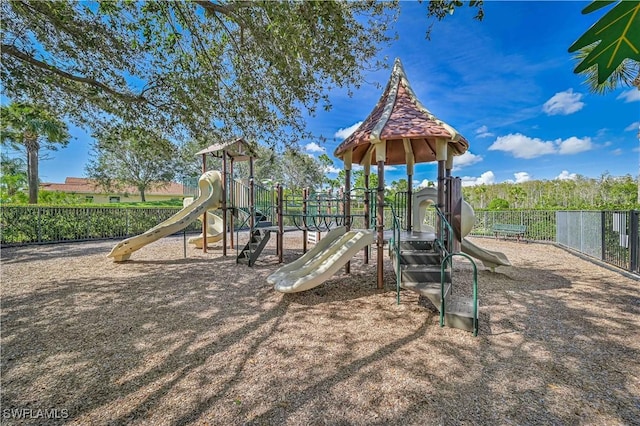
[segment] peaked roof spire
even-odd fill
[[[452,127],[432,114],[418,99],[411,87],[400,60],[396,58],[390,78],[382,95],[375,107],[359,128],[339,145],[334,152],[335,157],[343,158],[345,153],[349,150],[353,150],[353,162],[362,164],[366,159],[367,152],[371,154],[370,146],[386,140],[386,157],[385,164],[405,164],[406,159],[405,151],[410,145],[415,163],[436,161],[436,140],[446,140],[455,155],[461,155],[467,150],[469,145],[466,139]],[[409,140],[409,146],[403,142]]]

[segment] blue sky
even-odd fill
[[[630,88],[621,89],[603,96],[590,94],[581,77],[572,73],[576,63],[566,49],[601,15],[581,15],[585,2],[523,2],[489,1],[485,3],[485,18],[481,23],[473,19],[474,11],[466,6],[434,26],[430,42],[424,38],[428,25],[425,4],[402,2],[400,16],[395,28],[400,37],[381,52],[380,57],[385,58],[390,68],[366,74],[366,83],[349,98],[344,90],[331,91],[332,111],[319,113],[308,120],[309,129],[315,134],[328,137],[329,141],[320,145],[311,140],[301,148],[316,156],[324,152],[331,156],[335,148],[373,109],[388,79],[394,59],[400,57],[413,88],[421,102],[434,114],[457,129],[470,143],[469,153],[456,159],[453,174],[462,178],[465,185],[536,179],[570,178],[576,174],[597,177],[606,171],[615,176],[638,173],[640,157],[638,137],[640,122],[640,91]],[[80,130],[72,127],[72,134],[76,137],[66,149],[51,153],[52,159],[41,163],[40,175],[42,181],[61,182],[68,176],[83,176],[91,144],[90,138]],[[414,183],[436,178],[435,164],[417,165]],[[387,168],[386,182],[406,177],[404,166]],[[336,171],[342,167],[341,161],[335,159]]]

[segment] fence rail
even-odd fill
[[[56,207],[34,206],[3,206],[0,212],[0,233],[2,246],[79,241],[99,239],[124,238],[142,233],[162,222],[180,210],[179,208],[140,208],[106,207]],[[199,222],[195,222],[186,228],[186,232],[201,231],[201,226]]]
[[[476,220],[471,236],[493,236],[493,224],[526,225],[525,241],[553,242],[636,274],[640,274],[640,211],[635,210],[627,211],[493,211],[475,210]],[[0,210],[0,233],[2,246],[123,238],[143,233],[176,213],[179,208],[69,207],[23,206],[3,206]],[[363,206],[357,205],[352,208],[352,228],[366,228]],[[258,190],[257,200],[267,213],[272,199]],[[385,228],[392,229],[391,208],[385,208]],[[201,224],[196,221],[186,228],[186,232],[201,232]],[[435,225],[435,212],[429,209],[424,222]],[[291,207],[285,214],[302,213],[302,206]],[[333,203],[332,207],[339,210],[339,203]],[[375,219],[375,209],[371,210]]]

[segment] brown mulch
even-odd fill
[[[298,294],[277,294],[265,280],[278,266],[272,241],[254,269],[235,263],[234,249],[226,259],[218,246],[206,253],[190,248],[184,259],[182,237],[169,237],[133,253],[131,261],[117,265],[105,257],[116,241],[63,244],[2,249],[1,257],[1,424],[15,424],[266,425],[393,425],[506,424],[619,425],[640,424],[640,282],[584,260],[551,245],[473,239],[478,246],[504,252],[514,266],[498,268],[495,274],[479,265],[480,336],[460,330],[440,327],[436,310],[419,305],[417,295],[403,291],[400,306],[395,302],[395,278],[388,259],[385,264],[385,290],[375,290],[375,264],[364,265],[360,255],[353,260],[351,276],[340,273],[320,287]],[[287,262],[300,256],[301,235],[290,233],[285,244]],[[468,290],[470,279],[469,264],[460,263],[453,283]]]

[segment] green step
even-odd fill
[[[441,280],[441,265],[420,265],[410,264],[408,265],[400,265],[401,283],[420,282],[431,282],[440,284]],[[445,273],[445,282],[451,282],[451,276],[450,271],[446,270]]]
[[[445,307],[445,325],[464,330],[473,332],[476,327],[477,329],[477,323],[473,314],[473,299],[469,297],[450,296],[452,297],[447,297]]]

